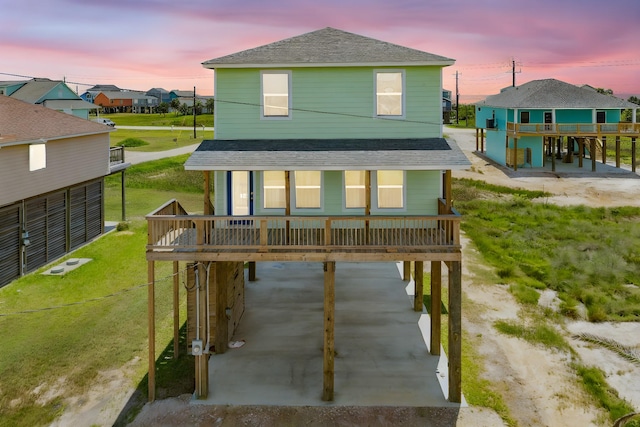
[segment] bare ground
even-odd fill
[[[486,281],[480,256],[469,242],[465,242],[463,278],[464,295],[463,310],[463,326],[468,338],[483,358],[486,371],[484,375],[502,395],[513,417],[519,426],[599,426],[610,425],[604,412],[590,403],[570,365],[572,355],[539,347],[518,339],[500,335],[492,325],[497,319],[518,319],[521,309],[505,286]],[[455,422],[443,414],[435,419],[422,408],[374,407],[370,408],[338,407],[214,407],[189,404],[189,394],[180,397],[161,400],[145,406],[132,425],[137,426],[173,426],[177,425],[210,426],[287,426],[291,425],[382,426],[440,425],[438,418],[445,424],[465,427],[500,426],[505,424],[493,410],[476,407],[461,408]],[[473,165],[469,170],[454,172],[454,177],[478,179],[491,183],[553,193],[545,202],[561,205],[583,204],[590,206],[640,206],[638,175],[595,175],[584,172],[580,175],[548,172],[532,176],[522,172],[509,174],[483,157],[472,153],[475,148],[474,131],[446,129],[446,133],[462,147]],[[640,348],[640,324],[592,324],[585,322],[569,322],[557,328],[565,333],[584,364],[598,366],[606,372],[610,384],[627,400],[640,410],[640,367],[622,359],[612,352],[572,338],[573,334],[586,331],[615,339],[619,342]],[[117,372],[103,374],[103,378],[85,399],[69,398],[67,410],[54,426],[72,425],[83,426],[112,424],[122,409],[124,403],[133,392],[133,386]],[[553,306],[554,294],[544,294],[540,301]]]

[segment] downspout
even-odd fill
[[[206,333],[207,337],[206,344],[203,350],[203,353],[209,353],[210,343],[210,300],[209,302],[210,296],[209,288],[210,278],[210,272],[211,262],[208,262],[206,269],[206,308],[205,312],[206,316]]]
[[[200,286],[199,275],[199,271],[198,264],[196,264],[195,267],[195,274],[196,296],[196,340],[200,339],[199,329],[200,331],[199,312],[199,292]]]

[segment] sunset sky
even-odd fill
[[[202,67],[203,61],[329,26],[456,59],[455,65],[443,69],[444,87],[455,92],[455,72],[459,73],[460,102],[472,102],[498,92],[503,87],[511,85],[511,61],[516,60],[516,84],[543,78],[554,78],[568,82],[612,89],[616,95],[626,99],[631,95],[640,96],[640,0],[482,0],[325,0],[321,2],[302,0],[190,0],[186,1],[168,0],[0,0],[3,17],[0,32],[0,80],[18,79],[15,75],[66,79],[70,87],[82,92],[94,84],[114,84],[122,88],[144,90],[154,87],[189,90],[196,86],[198,94],[213,95],[213,72]]]

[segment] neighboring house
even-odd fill
[[[635,121],[637,105],[609,95],[601,94],[589,87],[580,87],[553,79],[532,81],[517,87],[509,87],[476,104],[476,126],[480,134],[480,140],[483,147],[486,132],[486,155],[499,164],[516,168],[524,166],[539,168],[545,166],[548,157],[552,160],[554,169],[556,158],[571,164],[577,156],[580,167],[585,154],[589,154],[595,171],[595,159],[599,154],[606,163],[606,143],[612,140],[619,145],[621,136],[632,137],[635,158],[635,140],[640,134],[640,126]],[[633,109],[634,123],[620,122],[623,109]],[[615,162],[619,168],[619,155]],[[635,160],[633,166],[635,172]]]
[[[442,100],[443,122],[445,124],[449,124],[451,119],[452,103],[452,92],[449,90],[443,89],[442,94]]]
[[[96,96],[101,92],[105,91],[118,92],[122,90],[118,87],[114,85],[94,85],[94,86],[85,91],[85,92],[79,96],[84,100],[88,102],[93,103]]]
[[[451,206],[451,170],[468,168],[470,163],[457,145],[442,138],[442,68],[455,63],[452,59],[330,28],[324,29],[204,62],[203,67],[215,70],[215,140],[204,141],[185,163],[185,169],[203,171],[205,183],[204,216],[190,216],[173,201],[149,217],[149,245],[147,249],[151,284],[155,261],[185,261],[199,263],[201,281],[211,276],[202,263],[214,261],[211,302],[228,294],[229,302],[211,308],[211,319],[196,308],[193,291],[188,302],[188,346],[196,361],[196,397],[207,397],[209,348],[196,339],[195,323],[200,325],[200,337],[208,330],[218,352],[224,352],[243,311],[243,262],[249,260],[249,280],[255,280],[255,261],[324,262],[326,292],[334,293],[335,263],[362,261],[404,261],[406,280],[410,261],[416,262],[416,289],[415,310],[422,312],[423,262],[431,262],[434,292],[440,292],[440,267],[446,263],[449,273],[449,401],[461,402],[460,367],[461,247],[459,237],[460,217]],[[333,324],[325,324],[323,400],[333,400]],[[440,330],[432,325],[432,355],[440,352]],[[149,398],[154,400],[154,361],[152,356],[149,371]],[[333,319],[335,307],[329,298],[324,301],[325,319]],[[434,298],[432,317],[440,322],[440,298]],[[150,345],[152,355],[156,340],[151,332]],[[211,181],[215,190],[213,204],[210,192]]]
[[[154,96],[149,96],[142,92],[136,91],[120,90],[122,91],[101,91],[93,97],[93,103],[103,108],[104,113],[121,113],[125,112],[142,113],[151,113],[159,104],[159,100]]]
[[[0,93],[33,104],[41,104],[49,108],[86,119],[89,118],[90,111],[98,109],[96,106],[85,101],[79,96],[62,81],[55,81],[44,78],[34,78],[34,79],[17,82],[8,82],[0,83]]]
[[[194,100],[194,95],[193,91],[173,90],[169,94],[170,102],[175,99],[179,101],[181,105],[184,104],[190,108],[193,106]],[[202,106],[202,113],[212,113],[206,107],[207,101],[215,97],[211,96],[205,96],[196,94],[195,98]]]
[[[104,229],[104,177],[127,166],[117,158],[110,159],[109,138],[110,127],[52,110],[41,105],[35,105],[5,96],[0,96],[0,287],[21,276],[51,262],[103,233]]]
[[[151,89],[145,93],[148,96],[152,96],[157,98],[159,103],[160,103],[164,102],[168,104],[172,101],[171,100],[170,92],[162,88],[153,88]]]

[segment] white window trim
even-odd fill
[[[377,170],[372,172],[371,177],[371,185],[372,189],[371,194],[371,213],[376,213],[406,212],[408,203],[407,196],[407,181],[406,170],[403,170],[403,207],[399,208],[378,208],[378,195]]]
[[[388,69],[373,69],[373,117],[377,118],[398,120],[402,120],[406,119],[406,73],[404,69]],[[377,115],[377,73],[401,73],[402,77],[402,96],[401,100],[402,106],[402,115]]]
[[[291,70],[261,70],[260,73],[260,117],[261,120],[291,120],[293,111],[292,108],[292,100],[293,96],[292,91],[292,74]],[[264,101],[263,78],[264,74],[288,74],[288,116],[264,116]]]
[[[46,169],[47,165],[47,144],[44,142],[39,142],[37,143],[33,143],[28,145],[29,155],[29,171],[32,172],[44,169]],[[38,148],[43,152],[34,152]]]
[[[297,198],[296,191],[297,187],[296,182],[296,176],[295,171],[291,171],[291,187],[290,189],[291,193],[290,197],[291,201],[291,212],[315,211],[319,212],[324,210],[324,172],[320,170],[320,207],[297,207]]]

